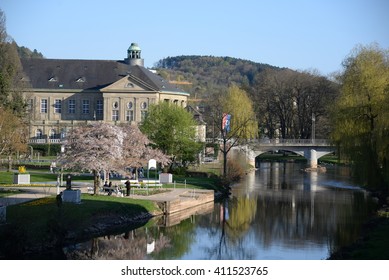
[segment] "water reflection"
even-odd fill
[[[65,249],[66,256],[70,259],[323,259],[329,256],[330,252],[340,246],[348,244],[358,238],[362,221],[366,219],[368,211],[367,194],[350,182],[346,171],[331,167],[327,173],[309,173],[301,172],[301,165],[293,163],[269,163],[261,165],[259,169],[251,174],[242,182],[234,186],[232,197],[219,203],[205,205],[198,209],[193,209],[177,215],[154,220],[146,226],[113,236],[97,238],[86,243]]]

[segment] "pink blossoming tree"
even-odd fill
[[[152,149],[149,145],[149,140],[140,131],[136,126],[117,126],[101,122],[97,122],[92,124],[80,126],[75,128],[68,133],[64,147],[64,152],[60,155],[59,160],[64,168],[74,170],[80,172],[91,172],[94,176],[94,194],[96,194],[100,184],[100,172],[115,171],[122,174],[125,173],[125,168],[134,166],[136,168],[153,157],[163,165],[168,164],[168,158],[159,151]]]

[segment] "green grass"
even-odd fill
[[[220,176],[222,171],[222,166],[221,162],[209,162],[211,163],[206,163],[202,164],[199,166],[190,168],[190,171],[202,172],[214,174],[217,176]]]
[[[305,161],[307,160],[303,157],[299,155],[293,154],[289,154],[285,155],[276,153],[267,153],[260,155],[258,158],[263,161],[285,161],[289,160],[300,161]]]
[[[174,179],[172,180],[176,181],[176,184],[173,183],[169,184],[164,184],[164,187],[171,188],[183,188],[194,189],[192,188],[199,189],[211,189],[215,190],[219,189],[217,187],[219,183],[219,179],[217,178],[212,178],[200,177],[202,178],[194,177],[188,177],[176,175],[174,175]]]
[[[31,183],[42,182],[53,182],[57,181],[57,174],[40,172],[36,172],[32,171],[33,172],[28,172],[30,175],[30,181]],[[13,183],[13,178],[14,172],[0,171],[0,185],[5,184],[9,185]],[[93,176],[91,175],[76,175],[72,176],[72,181],[76,181],[93,182]],[[64,177],[63,177],[65,180],[65,174],[67,173],[64,173]]]

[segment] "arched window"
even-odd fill
[[[143,102],[140,104],[140,108],[142,109],[146,109],[147,107],[147,102]]]
[[[51,140],[52,139],[55,139],[56,135],[56,133],[55,129],[51,129],[50,132],[49,136]]]
[[[36,138],[41,139],[43,138],[43,131],[41,129],[37,129],[35,134],[36,136]]]
[[[66,129],[62,128],[61,131],[60,139],[61,138],[62,139],[66,137]]]

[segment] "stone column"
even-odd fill
[[[309,161],[310,165],[310,168],[317,168],[318,159],[317,158],[317,154],[316,150],[312,149],[310,151]]]
[[[246,157],[247,163],[251,165],[255,168],[256,167],[255,164],[255,159],[256,157],[254,151],[250,149],[250,148],[247,144],[245,148],[246,152],[245,150],[246,153]]]

